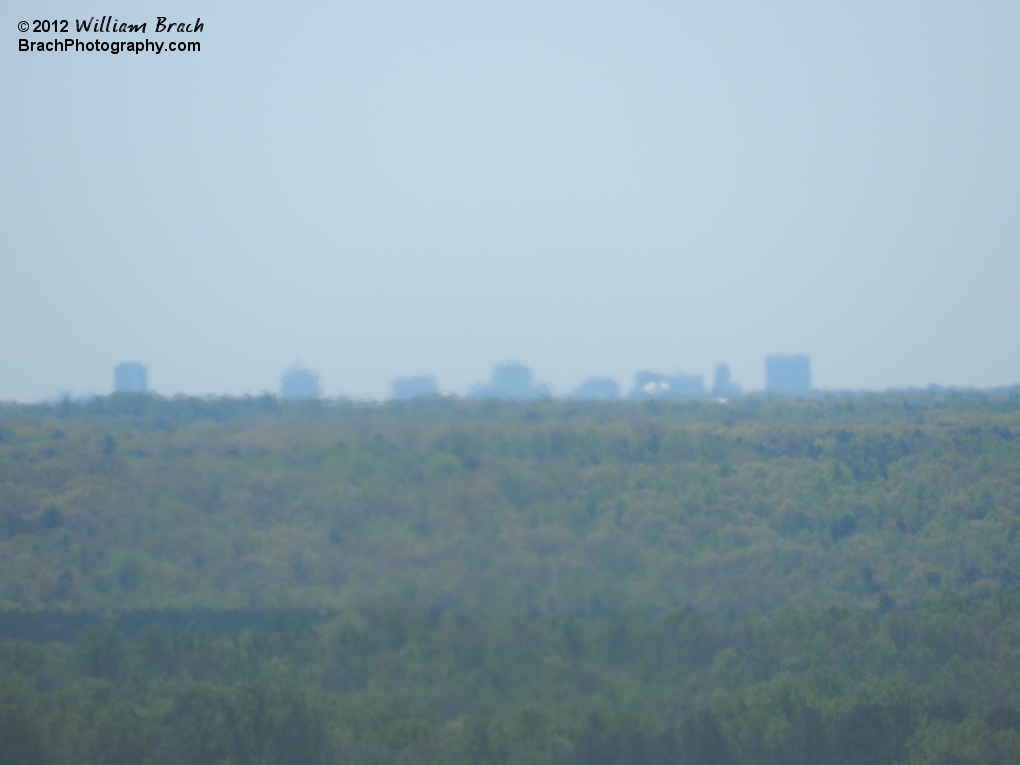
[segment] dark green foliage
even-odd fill
[[[890,706],[871,704],[853,708],[835,724],[831,736],[827,761],[837,765],[892,765],[902,759],[913,728],[911,710],[905,706]]]
[[[736,762],[731,747],[714,715],[708,710],[702,710],[684,720],[681,733],[683,759],[692,765],[731,765]]]
[[[1011,393],[961,394],[938,392],[801,401],[749,399],[727,404],[419,401],[384,405],[114,396],[84,404],[0,409],[0,763],[101,763],[255,765],[282,763],[553,765],[705,764],[732,765],[931,765],[1020,762],[1020,398]]]
[[[44,739],[44,731],[39,711],[33,695],[22,681],[0,674],[0,765],[46,765],[48,759],[45,752]]]
[[[674,731],[670,728],[660,733],[651,735],[637,730],[610,730],[604,720],[597,714],[592,714],[588,724],[588,728],[578,739],[575,745],[573,761],[578,765],[665,765],[679,761],[692,763],[713,762],[700,756],[705,743],[688,736],[683,747],[678,745]],[[726,748],[721,733],[716,725],[714,732],[718,734],[720,747]]]
[[[769,749],[768,756],[761,758],[773,765],[811,765],[828,762],[832,753],[833,743],[826,729],[826,722],[819,709],[803,705],[793,705],[785,711],[788,727],[784,736]]]
[[[230,703],[230,694],[216,687],[201,685],[193,685],[182,690],[174,700],[172,708],[165,716],[156,741],[156,760],[185,765],[218,765],[226,760],[235,744],[236,728],[236,715],[231,720],[226,713]]]
[[[125,652],[124,637],[111,625],[86,627],[79,636],[74,650],[83,675],[92,678],[114,680],[118,677]]]

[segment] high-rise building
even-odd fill
[[[133,362],[117,364],[114,371],[114,393],[148,393],[146,367],[140,363]]]
[[[810,363],[810,357],[806,355],[774,355],[766,358],[766,392],[787,395],[802,395],[810,393],[812,389]]]
[[[318,374],[309,370],[297,367],[293,367],[282,376],[280,386],[280,397],[286,399],[311,398],[320,398],[321,392]]]
[[[741,387],[732,380],[729,367],[725,364],[720,364],[716,367],[712,389],[712,395],[721,398],[733,398],[741,395],[742,391]]]

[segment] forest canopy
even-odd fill
[[[510,402],[429,398],[385,404],[117,395],[84,403],[0,407],[0,738],[9,762],[694,763],[987,763],[1020,761],[1020,400],[1016,392],[926,391],[807,399],[747,398],[726,402]]]

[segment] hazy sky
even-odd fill
[[[1020,5],[1016,2],[472,2],[74,2],[5,0],[0,18],[0,400],[109,391],[115,363],[136,359],[148,365],[151,386],[160,393],[235,394],[277,389],[280,374],[297,360],[320,372],[326,394],[383,397],[393,376],[434,373],[445,391],[464,392],[500,361],[519,360],[560,393],[592,375],[611,375],[628,390],[638,370],[710,374],[723,361],[746,389],[762,387],[767,353],[810,352],[818,388],[875,388],[927,384],[991,386],[1020,383]],[[151,31],[157,15],[206,24],[198,54],[19,53],[16,40],[54,38],[17,32],[20,20],[83,17],[86,11],[149,24],[148,39],[175,40]]]

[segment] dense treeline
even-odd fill
[[[987,763],[1020,761],[1020,397],[1015,394],[937,393],[704,403],[469,402],[439,399],[384,405],[116,396],[83,404],[0,408],[0,711],[0,762],[386,763]]]

